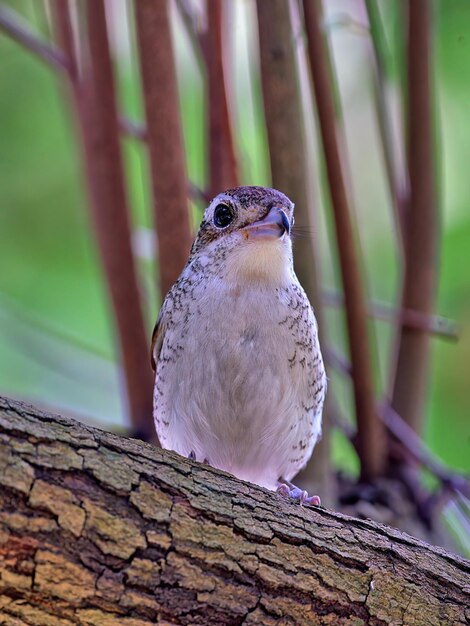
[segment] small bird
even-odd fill
[[[155,372],[154,403],[154,421],[162,447],[229,472],[240,478],[310,504],[320,504],[319,498],[297,488],[290,481],[306,464],[321,433],[321,415],[327,385],[314,312],[294,272],[291,234],[294,221],[294,205],[282,192],[252,185],[228,190],[218,195],[207,207],[184,270],[165,298],[154,330],[152,342],[152,364]]]

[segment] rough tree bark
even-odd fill
[[[0,624],[63,626],[82,625],[217,624],[410,625],[468,625],[470,562],[381,525],[349,518],[331,511],[300,507],[270,492],[148,444],[94,429],[7,399],[0,399]]]

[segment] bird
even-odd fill
[[[292,230],[294,223],[294,203],[279,190],[257,186],[243,186],[223,191],[212,200],[205,211],[185,267],[163,301],[153,334],[151,360],[155,375],[153,410],[156,431],[162,447],[228,472],[237,477],[298,500],[302,504],[320,505],[319,496],[310,496],[290,481],[306,465],[321,434],[322,410],[327,384],[314,311],[295,273],[293,263]]]

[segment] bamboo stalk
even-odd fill
[[[83,77],[78,76],[68,2],[64,0],[54,0],[53,11],[57,34],[61,45],[70,61],[73,70],[70,74],[73,99],[83,146],[83,157],[90,199],[91,212],[116,322],[131,421],[136,435],[148,440],[155,439],[152,415],[152,379],[148,361],[148,347],[134,260],[131,248],[131,234],[122,160],[119,141],[119,125],[111,60],[107,36],[104,3],[91,0],[86,3],[87,25],[87,40],[90,56],[89,63],[85,64]]]
[[[208,5],[208,28],[206,40],[207,91],[208,95],[209,165],[209,195],[213,197],[224,190],[238,185],[237,164],[228,104],[227,89],[227,78],[223,60],[223,0],[218,0]]]
[[[432,9],[430,0],[409,0],[408,6],[407,41],[408,86],[407,101],[408,145],[408,161],[410,193],[406,225],[404,281],[400,309],[418,311],[424,316],[431,316],[433,308],[437,281],[439,218],[436,202],[433,134],[433,98],[431,80],[431,37]],[[426,393],[427,376],[429,361],[429,334],[421,328],[411,327],[403,318],[397,339],[398,349],[391,404],[395,412],[402,416],[406,423],[419,433]]]
[[[166,0],[157,2],[153,0],[137,0],[134,4],[136,17],[138,46],[147,124],[147,129],[153,197],[154,217],[157,232],[160,281],[160,294],[162,300],[179,275],[187,260],[192,241],[188,205],[188,185],[180,116],[176,74],[167,4]]]
[[[328,70],[330,61],[329,54],[321,26],[321,4],[319,0],[304,0],[303,4],[308,43],[309,58],[318,114],[332,204],[340,265],[345,297],[346,313],[358,433],[357,446],[361,464],[361,477],[365,480],[371,480],[381,475],[385,468],[385,435],[383,426],[378,417],[375,402],[370,350],[366,319],[367,311],[355,244],[355,236],[342,168],[335,119],[335,113],[332,87]]]

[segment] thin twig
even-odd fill
[[[65,54],[53,44],[41,38],[30,27],[15,11],[5,6],[0,6],[0,29],[14,40],[32,53],[48,65],[62,72],[71,72],[70,63]]]
[[[412,310],[397,310],[394,306],[384,302],[376,301],[370,301],[367,312],[368,316],[394,324],[401,320],[401,325],[411,328],[418,329],[437,336],[454,341],[459,339],[459,325],[454,321],[437,315],[425,314],[420,311]],[[322,296],[322,300],[326,306],[335,307],[344,307],[344,295],[338,292],[330,291],[323,291]]]
[[[352,377],[352,369],[351,365],[343,355],[337,350],[330,345],[322,346],[322,352],[325,362],[341,374],[350,378]]]
[[[119,120],[119,126],[122,133],[139,141],[144,142],[148,142],[148,131],[145,125],[141,123],[133,121],[120,115]],[[189,181],[188,182],[188,189],[187,194],[190,199],[197,202],[202,202],[205,206],[210,200],[211,196],[195,184]]]
[[[385,435],[383,426],[377,415],[374,397],[374,386],[369,342],[366,319],[366,305],[355,245],[355,236],[340,156],[339,143],[337,135],[333,92],[328,69],[331,65],[327,46],[321,26],[321,4],[319,0],[303,0],[310,64],[325,158],[326,167],[332,204],[339,258],[345,298],[347,323],[358,431],[357,444],[361,465],[361,475],[364,480],[369,480],[381,475],[385,468]]]
[[[119,116],[119,126],[122,133],[139,141],[144,142],[148,142],[148,131],[144,124],[134,121],[122,116]]]
[[[193,183],[189,181],[189,187],[188,194],[191,199],[196,202],[201,202],[204,206],[210,202],[211,196],[205,191]]]
[[[12,298],[4,293],[0,293],[0,309],[5,308],[14,319],[25,327],[30,328],[38,334],[42,334],[53,340],[61,342],[65,345],[69,345],[90,355],[107,361],[112,363],[112,357],[93,343],[88,342],[65,331],[60,328],[53,322],[41,317],[30,310],[22,306]]]
[[[378,413],[381,420],[395,440],[395,444],[399,444],[410,459],[418,463],[436,477],[442,484],[456,492],[461,492],[470,498],[470,484],[469,479],[449,470],[429,449],[419,436],[393,409],[389,403],[384,403],[379,409]],[[328,346],[322,349],[326,360],[336,371],[345,376],[351,377],[351,367],[347,360],[337,351]],[[334,424],[344,432],[357,447],[357,431],[353,430],[345,420],[336,418]]]

